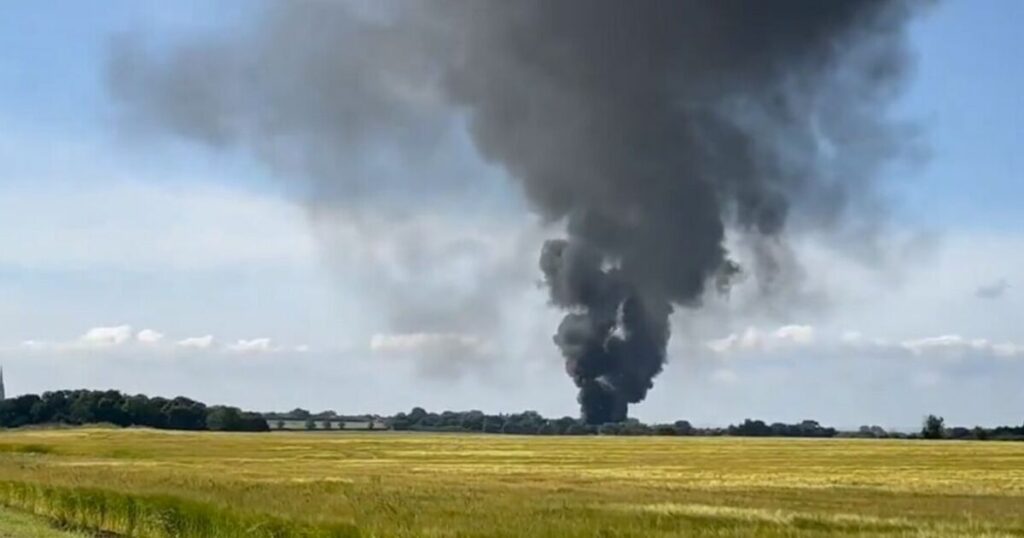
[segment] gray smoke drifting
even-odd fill
[[[520,182],[531,206],[550,222],[565,222],[568,238],[547,242],[539,260],[553,304],[568,311],[554,339],[578,388],[584,418],[593,424],[625,419],[628,404],[642,401],[665,362],[672,309],[698,306],[709,285],[723,291],[741,270],[723,246],[727,229],[737,229],[754,247],[758,281],[777,282],[787,231],[795,225],[827,229],[859,218],[858,211],[873,205],[873,181],[901,145],[886,112],[907,70],[904,30],[916,3],[878,0],[662,0],[631,2],[616,0],[437,0],[411,3],[274,2],[251,35],[184,46],[167,57],[155,57],[124,41],[115,47],[110,73],[114,93],[138,116],[214,146],[244,144],[286,176],[304,178],[319,203],[343,205],[369,191],[444,190],[442,185],[422,185],[414,173],[384,184],[341,164],[388,148],[411,165],[461,118],[466,118],[477,150]]]

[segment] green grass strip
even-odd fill
[[[77,533],[56,528],[45,518],[15,510],[0,507],[0,538],[88,538],[88,534]]]
[[[286,520],[267,515],[244,515],[203,503],[166,495],[133,495],[95,488],[67,488],[8,481],[0,483],[0,503],[15,508],[49,518],[62,527],[111,532],[121,535],[145,538],[203,538],[207,537],[304,538],[354,538],[361,535],[355,526],[346,524],[315,525]]]

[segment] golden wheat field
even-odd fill
[[[365,537],[768,536],[1024,536],[1024,444],[960,442],[649,437],[528,437],[443,434],[333,433],[217,434],[124,430],[83,429],[0,433],[0,502],[18,511],[38,514],[63,527],[136,536],[361,536]]]

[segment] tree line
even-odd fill
[[[978,425],[973,428],[959,427],[946,427],[943,416],[929,415],[925,420],[920,434],[921,438],[937,440],[942,439],[965,440],[992,440],[1015,441],[1024,441],[1024,425],[1018,426],[999,426],[992,428],[984,428]]]
[[[487,414],[477,411],[431,413],[417,406],[408,413],[399,413],[385,420],[395,430],[467,432],[496,433],[527,435],[615,435],[710,436],[730,435],[741,436],[828,437],[836,437],[837,431],[833,428],[822,427],[817,421],[807,420],[794,424],[773,423],[767,424],[759,420],[747,420],[738,425],[732,425],[726,428],[697,428],[686,420],[648,425],[635,419],[600,425],[588,425],[574,417],[546,418],[534,411],[510,414]]]
[[[876,425],[865,425],[853,431],[844,431],[822,425],[812,419],[790,424],[780,422],[768,423],[761,420],[747,419],[741,423],[722,427],[698,428],[686,420],[648,425],[635,419],[601,425],[588,425],[573,417],[547,418],[534,411],[510,414],[486,414],[480,411],[445,411],[437,414],[417,407],[406,413],[402,412],[382,419],[395,430],[498,433],[526,435],[645,435],[832,438],[972,439],[977,440],[1024,440],[1024,426],[1001,426],[993,428],[945,427],[943,419],[932,415],[925,419],[920,432],[908,433],[888,430]]]
[[[388,417],[372,415],[341,416],[329,410],[316,414],[298,408],[289,412],[260,414],[222,405],[212,406],[181,396],[172,399],[124,394],[118,391],[64,390],[20,396],[0,401],[0,429],[45,424],[79,425],[101,423],[178,430],[241,431],[261,432],[270,430],[268,420],[301,419],[316,428],[315,421],[343,419],[374,422],[380,420],[390,429],[399,431],[464,432],[529,435],[629,435],[784,437],[826,438],[839,437],[951,439],[976,440],[1024,440],[1024,426],[974,427],[947,427],[942,417],[930,415],[925,419],[921,431],[914,433],[890,432],[878,426],[863,426],[855,431],[840,431],[809,419],[793,424],[747,419],[741,423],[725,427],[699,428],[685,420],[647,425],[635,419],[600,425],[587,425],[575,417],[547,418],[534,411],[508,414],[487,414],[479,410],[430,412],[420,407]]]
[[[100,391],[82,390],[63,390],[43,393],[42,395],[28,394],[0,401],[0,427],[9,428],[43,424],[65,424],[74,425],[106,423],[124,427],[137,426],[175,430],[249,431],[270,431],[267,422],[259,413],[247,412],[231,406],[208,406],[204,403],[180,396],[172,399],[142,395],[127,395],[115,390]]]

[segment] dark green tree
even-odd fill
[[[944,418],[934,415],[929,415],[925,420],[921,432],[921,436],[926,439],[943,439],[945,434]]]

